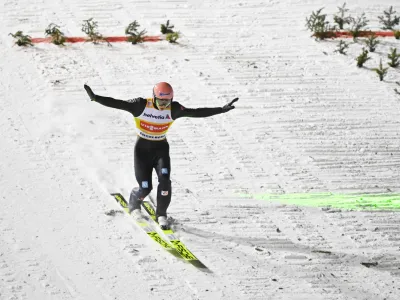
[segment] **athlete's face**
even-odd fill
[[[164,110],[165,109],[170,105],[172,100],[170,99],[160,99],[156,97],[155,98],[155,102],[157,106],[160,110]]]

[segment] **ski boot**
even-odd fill
[[[141,199],[138,199],[135,194],[134,196],[131,192],[131,195],[129,199],[128,205],[129,213],[132,213],[134,210],[139,209],[140,211],[141,205]]]
[[[159,225],[162,230],[169,230],[170,228],[168,223],[167,218],[166,216],[158,216],[157,221]]]
[[[145,217],[142,212],[140,208],[135,208],[137,209],[132,210],[130,214],[131,214],[134,219],[137,220],[144,219]]]

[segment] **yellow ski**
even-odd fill
[[[164,230],[161,229],[168,240],[176,250],[185,260],[189,262],[196,267],[209,270],[186,246],[185,244],[176,237],[174,232],[172,229]],[[143,201],[142,202],[142,206],[151,218],[157,223],[155,210],[151,202],[145,200]]]
[[[146,219],[142,218],[140,219],[134,219],[141,229],[143,229],[146,234],[152,239],[172,254],[178,257],[181,257],[180,253],[173,247],[162,237],[160,235],[151,225]],[[128,204],[127,203],[123,196],[119,193],[113,193],[111,194],[124,210],[125,212],[129,214]]]

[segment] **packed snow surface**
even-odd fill
[[[144,1],[78,0],[2,0],[0,12],[0,274],[0,300],[139,299],[251,299],[400,300],[400,212],[378,210],[350,210],[291,205],[255,199],[255,194],[336,193],[400,193],[400,96],[394,91],[400,78],[400,70],[391,68],[382,83],[371,69],[377,67],[381,58],[385,65],[390,48],[396,47],[400,53],[400,41],[393,38],[380,38],[381,43],[363,68],[357,68],[355,59],[365,45],[360,41],[350,46],[346,56],[335,52],[339,40],[315,41],[305,26],[305,18],[322,6],[330,21],[343,2],[314,0]],[[136,138],[133,119],[129,113],[112,109],[90,101],[83,87],[86,82],[97,94],[127,100],[136,97],[149,97],[154,83],[169,81],[175,89],[175,100],[188,107],[219,107],[239,96],[236,108],[228,113],[202,119],[186,118],[177,120],[167,134],[171,149],[173,197],[168,213],[180,238],[212,272],[203,272],[166,252],[144,234],[110,196],[109,192],[122,192],[126,198],[136,184],[133,169],[133,148]],[[48,24],[56,23],[66,36],[82,36],[82,21],[93,17],[98,23],[98,31],[105,36],[122,36],[128,24],[136,20],[148,35],[160,35],[160,25],[168,20],[183,34],[176,45],[164,41],[139,44],[121,43],[106,44],[78,43],[61,46],[43,43],[26,48],[16,46],[10,34],[20,30],[33,37],[43,37]],[[371,30],[380,30],[378,17],[392,5],[400,12],[399,1],[378,0],[347,1],[348,13],[356,17],[365,12]]]

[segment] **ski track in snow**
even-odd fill
[[[0,125],[1,146],[0,199],[0,299],[256,299],[399,299],[400,291],[397,282],[400,276],[400,214],[396,212],[364,212],[290,206],[239,197],[236,193],[349,192],[399,192],[400,143],[398,115],[400,100],[393,92],[400,70],[391,70],[385,83],[379,83],[374,73],[355,67],[354,59],[363,46],[353,44],[346,57],[334,53],[335,41],[315,42],[305,30],[304,21],[312,11],[324,6],[327,13],[336,12],[337,1],[231,1],[227,2],[153,1],[130,3],[119,1],[24,1],[6,0],[0,13],[1,36]],[[131,115],[89,102],[82,85],[87,82],[97,94],[123,99],[148,95],[154,82],[171,81],[179,102],[188,107],[221,106],[238,95],[237,109],[226,114],[204,119],[180,119],[169,131],[172,165],[173,199],[169,212],[180,237],[214,273],[204,273],[175,258],[157,246],[124,214],[106,215],[107,211],[119,209],[107,192],[120,191],[127,197],[135,183],[133,171],[133,144],[136,139]],[[79,36],[81,20],[94,17],[103,35],[114,35],[132,21],[132,11],[136,20],[151,34],[159,33],[159,25],[168,19],[185,35],[177,46],[165,42],[136,45],[118,43],[113,45],[70,44],[62,48],[49,44],[38,44],[32,49],[13,47],[8,32],[22,31],[39,38],[49,23],[54,22],[69,36]],[[378,4],[347,4],[353,15],[363,11],[377,27],[377,15],[395,2],[384,0]],[[365,66],[374,68],[390,47],[399,47],[399,42],[385,39],[379,51]],[[361,263],[377,263],[368,268]]]

